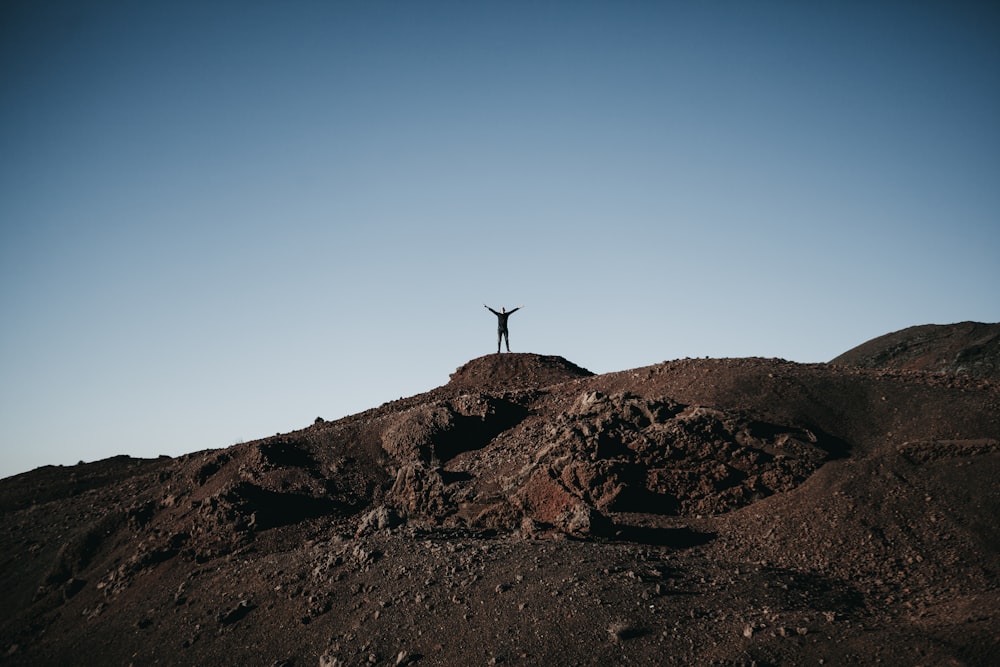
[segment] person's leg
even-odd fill
[[[497,353],[499,354],[501,351],[501,343],[503,336],[503,332],[502,330],[498,330],[498,344],[497,342],[498,348]]]
[[[504,333],[504,337],[506,345],[506,348],[507,352],[510,352],[509,339],[509,333],[510,332],[506,331]]]

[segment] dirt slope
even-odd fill
[[[469,361],[442,387],[340,420],[233,447],[148,461],[120,458],[66,468],[49,467],[0,481],[0,581],[7,601],[0,622],[0,652],[6,664],[247,664],[251,665],[686,664],[988,664],[1000,648],[1000,594],[998,590],[1000,479],[1000,386],[988,379],[914,371],[752,359],[679,360],[597,377],[559,357],[506,353]]]
[[[875,338],[833,359],[830,363],[872,368],[890,368],[938,372],[996,379],[1000,379],[1000,323],[988,324],[976,322],[964,322],[950,325],[924,325],[912,327]]]

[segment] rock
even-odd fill
[[[237,605],[228,611],[218,615],[218,620],[221,625],[227,625],[238,622],[245,617],[248,613],[254,609],[254,606],[250,600],[246,599],[241,599]]]
[[[398,460],[407,462],[418,461],[430,463],[435,453],[435,442],[453,430],[455,414],[446,404],[433,404],[412,409],[399,415],[393,424],[382,432],[382,448],[389,454]]]
[[[420,462],[414,462],[400,468],[389,494],[390,500],[408,516],[440,519],[455,511],[454,503],[446,489],[440,470]]]
[[[407,665],[418,660],[420,656],[409,652],[405,650],[402,650],[397,654],[394,665],[398,666]]]
[[[371,564],[383,554],[375,549],[368,549],[360,545],[356,545],[352,551],[352,557],[357,564],[362,566]]]
[[[384,505],[380,505],[362,516],[356,533],[356,537],[381,530],[390,529],[403,523],[403,520],[395,509]]]
[[[583,536],[590,535],[605,535],[610,533],[611,522],[598,511],[590,507],[581,499],[566,489],[553,470],[545,467],[535,469],[521,489],[517,499],[524,513],[535,521],[551,525],[566,533]]]
[[[611,623],[608,628],[608,632],[615,641],[623,641],[641,636],[646,633],[646,630],[640,626],[624,620],[618,620]]]
[[[555,519],[555,525],[571,535],[587,535],[597,536],[611,534],[611,523],[609,519],[596,510],[581,503],[577,503]]]

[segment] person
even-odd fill
[[[485,304],[482,305],[498,317],[498,355],[501,351],[501,340],[505,341],[507,351],[510,352],[509,341],[509,335],[507,323],[509,316],[524,306],[519,306],[509,311],[502,307],[500,313],[494,310]]]

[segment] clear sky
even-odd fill
[[[761,356],[823,362],[870,338],[914,324],[1000,320],[1000,6],[984,2],[468,2],[65,1],[5,0],[0,5],[0,475],[121,454],[148,457],[229,445],[337,418],[442,385],[461,363],[495,350],[495,318],[481,306],[525,306],[510,319],[512,350],[559,355],[599,373],[691,356]]]

